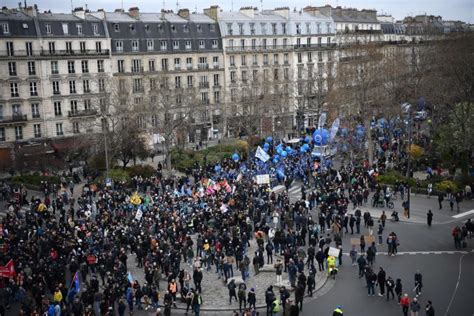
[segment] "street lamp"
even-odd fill
[[[412,105],[409,103],[403,103],[401,106],[403,113],[407,115],[408,133],[407,164],[406,177],[410,179],[411,173],[411,165],[410,150],[412,142],[412,128],[411,115],[412,117],[411,111]],[[410,218],[410,185],[408,181],[407,184],[407,217]]]

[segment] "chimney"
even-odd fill
[[[129,8],[129,15],[133,18],[138,19],[139,17],[139,8],[137,7],[133,7]]]
[[[105,20],[106,18],[106,13],[104,9],[98,9],[96,13],[96,17],[97,15],[100,19]]]
[[[245,15],[250,18],[254,18],[255,9],[253,7],[249,6],[250,7],[244,7],[240,8],[239,12]]]
[[[278,7],[280,8],[275,8],[274,11],[277,14],[287,19],[289,18],[289,14],[290,10],[289,7]]]
[[[189,9],[185,8],[181,9],[178,10],[178,15],[183,18],[185,19],[189,19],[189,15],[190,15]]]
[[[215,5],[203,10],[204,14],[206,15],[215,21],[217,21],[219,17],[219,13],[220,9],[219,6]]]
[[[73,15],[83,20],[85,19],[85,9],[84,11],[83,7],[78,7],[73,10]]]
[[[37,16],[37,12],[36,7],[32,6],[28,6],[23,9],[23,13],[31,17],[35,17]]]

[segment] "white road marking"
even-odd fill
[[[409,252],[398,252],[396,256],[403,255],[430,255],[437,254],[435,255],[448,254],[466,254],[470,252],[466,251],[411,251],[413,252],[407,251]],[[388,253],[386,252],[377,252],[377,255],[388,255]],[[350,254],[348,253],[342,253],[346,256],[350,256]],[[471,251],[474,252],[474,250]]]
[[[461,277],[462,269],[462,261],[464,257],[467,253],[466,253],[460,257],[459,262],[459,271],[456,285],[454,290],[450,301],[446,311],[445,316],[450,316],[449,311],[454,300],[458,289]]]
[[[454,218],[459,218],[472,214],[474,214],[474,210],[469,210],[471,211],[468,211],[451,216]]]

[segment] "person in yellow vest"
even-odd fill
[[[172,297],[173,301],[173,305],[176,309],[176,300],[177,288],[177,284],[175,280],[176,279],[172,279],[170,283],[168,285],[168,289]]]
[[[336,258],[333,256],[328,256],[327,260],[328,268],[328,274],[333,276],[335,279],[335,275],[337,274],[336,262]]]
[[[341,306],[337,306],[333,313],[333,316],[343,316],[343,311]]]
[[[277,298],[276,297],[272,303],[272,315],[277,315],[279,312],[281,308],[280,307],[280,300]]]
[[[61,303],[63,299],[63,297],[62,293],[59,288],[56,288],[54,293],[53,298],[54,302],[58,304],[62,304]]]

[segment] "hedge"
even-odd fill
[[[25,175],[21,175],[12,177],[11,181],[16,184],[22,184],[26,186],[27,188],[35,190],[39,190],[41,185],[41,182],[47,181],[49,183],[60,184],[60,177],[56,176],[45,176],[38,173],[32,173],[34,174]]]
[[[376,177],[376,181],[381,184],[394,185],[401,182],[406,183],[411,186],[411,187],[416,186],[416,180],[412,178],[410,178],[403,176],[399,173],[394,171],[389,171]]]

